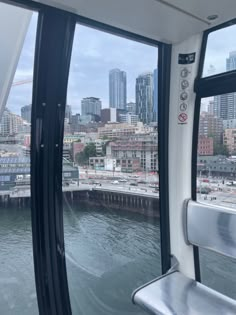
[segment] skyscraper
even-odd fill
[[[21,109],[21,115],[22,119],[26,120],[27,122],[31,122],[31,105],[26,105],[27,106],[23,106]]]
[[[84,115],[82,116],[91,114],[94,115],[101,116],[101,108],[102,104],[99,98],[91,97],[86,97],[88,98],[83,98],[81,102],[81,114]]]
[[[140,121],[146,124],[149,124],[153,119],[153,74],[151,73],[146,73],[139,75],[136,79],[136,112],[139,117]]]
[[[158,69],[155,69],[153,75],[153,119],[151,119],[155,122],[157,122],[158,118]]]
[[[132,102],[130,102],[126,104],[126,108],[127,112],[129,112],[133,114],[136,114],[136,103]]]
[[[230,93],[226,94],[217,96],[214,97],[215,109],[218,114],[216,115],[219,117],[225,119],[223,120],[230,119],[235,119],[236,117],[236,93]],[[229,56],[226,60],[226,71],[236,70],[236,51],[229,52]]]
[[[126,72],[119,69],[111,69],[109,73],[109,106],[112,108],[122,109],[126,109],[127,91],[126,76]]]
[[[236,93],[230,93],[228,94],[227,95],[227,101],[228,111],[228,115],[227,119],[232,119],[236,118]],[[229,53],[229,57],[226,60],[226,71],[236,70],[236,51],[233,51]]]
[[[66,105],[65,114],[65,118],[68,119],[69,123],[71,123],[72,112],[71,107],[70,105]]]

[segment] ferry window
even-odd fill
[[[158,155],[152,157],[151,151],[157,152],[157,88],[158,72],[157,67],[158,51],[157,47],[147,45],[83,26],[77,25],[75,33],[69,79],[64,134],[64,141],[71,133],[74,139],[70,147],[67,167],[73,170],[71,177],[62,183],[64,194],[64,226],[67,273],[73,314],[146,314],[131,303],[131,293],[135,288],[161,274],[160,238],[158,176]],[[146,163],[142,163],[142,153],[146,153]]]
[[[0,3],[0,26],[1,50],[0,65],[4,59],[4,64],[1,68],[0,80],[4,79],[4,84],[9,82],[10,88],[9,96],[6,102],[1,102],[0,121],[0,173],[0,278],[0,304],[1,314],[7,315],[22,314],[29,315],[38,314],[38,309],[34,276],[31,223],[30,198],[30,134],[32,91],[32,83],[36,33],[38,14],[21,8]],[[7,20],[10,20],[11,25],[7,27]],[[11,66],[16,63],[16,70]],[[4,72],[4,68],[9,70]]]
[[[235,37],[236,31],[236,25],[232,25],[212,32],[208,35],[203,72],[203,77],[205,77],[225,72],[230,71],[236,69],[236,47],[234,41],[231,39]]]
[[[236,138],[235,134],[236,128],[236,93],[228,93],[230,94],[219,95],[202,99],[201,106],[199,126],[198,148],[197,167],[197,200],[202,203],[213,205],[217,205],[229,208],[236,209],[236,175],[235,168],[232,169],[232,164],[236,164]],[[235,299],[236,297],[236,278],[231,275],[236,275],[236,262],[235,260],[207,250],[200,249],[200,265],[202,282],[216,290]]]

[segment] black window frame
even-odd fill
[[[201,104],[201,99],[204,98],[230,93],[236,92],[236,70],[228,71],[206,77],[202,77],[205,58],[208,38],[209,34],[221,29],[232,26],[232,25],[236,25],[236,18],[211,28],[203,32],[203,35],[201,48],[199,64],[198,73],[194,83],[194,92],[196,93],[196,97],[194,111],[193,133],[192,140],[192,185],[191,194],[192,200],[197,201],[197,157],[199,125]],[[201,282],[201,276],[200,263],[199,252],[198,247],[194,246],[195,277],[197,281]]]
[[[158,70],[158,123],[159,129],[157,142],[162,149],[159,153],[158,167],[159,171],[159,181],[160,185],[159,194],[160,224],[161,230],[161,251],[162,273],[166,273],[171,266],[170,238],[169,219],[169,196],[168,173],[168,161],[169,107],[170,81],[171,53],[172,45],[163,43],[153,39],[130,32],[66,11],[36,2],[24,0],[0,0],[0,2],[20,7],[38,12],[38,19],[43,23],[43,16],[53,12],[58,13],[62,13],[70,19],[76,21],[76,23],[115,35],[149,45],[154,46],[158,48],[158,60],[157,64]],[[33,216],[32,220],[34,261],[38,261],[41,266],[37,268],[34,262],[35,274],[35,278],[42,280],[36,282],[36,287],[39,311],[43,315],[52,314],[59,315],[57,314],[70,315],[71,313],[68,285],[66,276],[65,253],[62,252],[59,272],[53,271],[51,263],[59,259],[55,255],[56,251],[50,252],[45,243],[50,243],[55,248],[64,248],[63,214],[60,209],[59,216],[54,216],[54,223],[60,225],[57,236],[45,237],[42,224],[45,219],[44,214],[44,210],[37,214],[34,209],[32,211]],[[65,109],[62,105],[63,112],[58,113],[55,108],[50,112],[57,115],[58,119],[57,126],[60,131],[58,135],[58,151],[62,162],[62,147]],[[31,155],[31,194],[36,187],[32,171],[37,164],[41,169],[37,172],[42,174],[45,170],[43,163],[35,162],[39,156],[36,147],[32,146]],[[62,184],[58,188],[58,180],[48,198],[48,205],[52,202],[53,197],[58,201],[62,200]],[[66,280],[57,291],[53,286],[49,290],[48,283],[48,278],[54,278],[54,283],[60,283],[60,279]],[[38,82],[35,72],[34,77],[33,87],[36,99],[35,103],[39,104],[39,100],[40,96],[36,90],[42,82]],[[37,113],[39,105],[32,110],[32,129],[31,133],[37,133],[36,126],[33,125],[33,121],[37,119]],[[42,257],[36,245],[43,244],[44,250],[43,254],[50,260],[45,260],[46,265],[42,265]],[[37,49],[41,50],[45,44],[38,39]],[[59,162],[57,174],[60,180],[61,166]],[[60,301],[62,291],[65,295],[65,300]],[[35,69],[38,67],[39,58],[35,60]],[[63,81],[67,87],[68,78]],[[40,30],[38,26],[37,33],[38,38]],[[48,273],[45,278],[45,267]],[[50,143],[43,149],[46,151]],[[51,195],[56,191],[56,197]],[[55,80],[57,75],[54,73]],[[34,204],[31,209],[36,207]],[[60,240],[58,244],[58,236]]]

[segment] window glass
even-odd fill
[[[158,75],[157,64],[158,52],[157,47],[149,46],[86,27],[77,25],[76,29],[71,63],[64,129],[64,154],[68,149],[68,156],[64,155],[63,178],[64,204],[64,216],[67,270],[73,314],[146,314],[131,303],[131,294],[134,289],[161,274],[159,207],[159,193],[157,139],[157,83]]]
[[[202,99],[199,128],[197,167],[197,201],[212,205],[217,205],[229,208],[236,209],[236,138],[236,93],[231,93]],[[236,278],[232,275],[236,275],[236,260],[215,253],[211,251],[200,249],[200,258],[202,282],[215,289],[231,297],[236,298]]]
[[[30,134],[32,91],[32,82],[37,22],[38,14],[16,7],[0,3],[1,27],[0,31],[1,43],[1,60],[4,64],[1,69],[0,80],[4,74],[4,84],[9,84],[10,92],[6,103],[2,97],[0,116],[0,266],[0,313],[6,315],[22,314],[27,315],[38,314],[37,300],[34,277],[30,201]],[[7,94],[7,89],[2,84],[0,96]],[[10,30],[3,24],[9,19],[11,24]],[[5,69],[9,70],[3,73]]]
[[[212,32],[208,35],[205,58],[204,63],[203,73],[203,77],[205,77],[233,70],[236,70],[236,47],[234,41],[231,39],[235,37],[236,31],[236,24],[228,27]]]

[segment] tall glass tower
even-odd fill
[[[140,121],[146,124],[148,124],[153,121],[153,73],[146,73],[139,75],[136,79],[136,113],[139,117]]]
[[[153,73],[153,118],[153,122],[157,122],[158,118],[158,69],[155,69]]]
[[[232,119],[236,119],[236,93],[230,93],[226,94],[217,96],[214,97],[214,112],[217,113],[217,116],[226,120]],[[233,51],[229,53],[229,57],[227,58],[226,59],[226,71],[236,70],[236,51]]]
[[[120,69],[111,69],[109,73],[109,104],[111,108],[124,109],[126,109],[127,94],[126,73],[125,71],[121,71]]]

